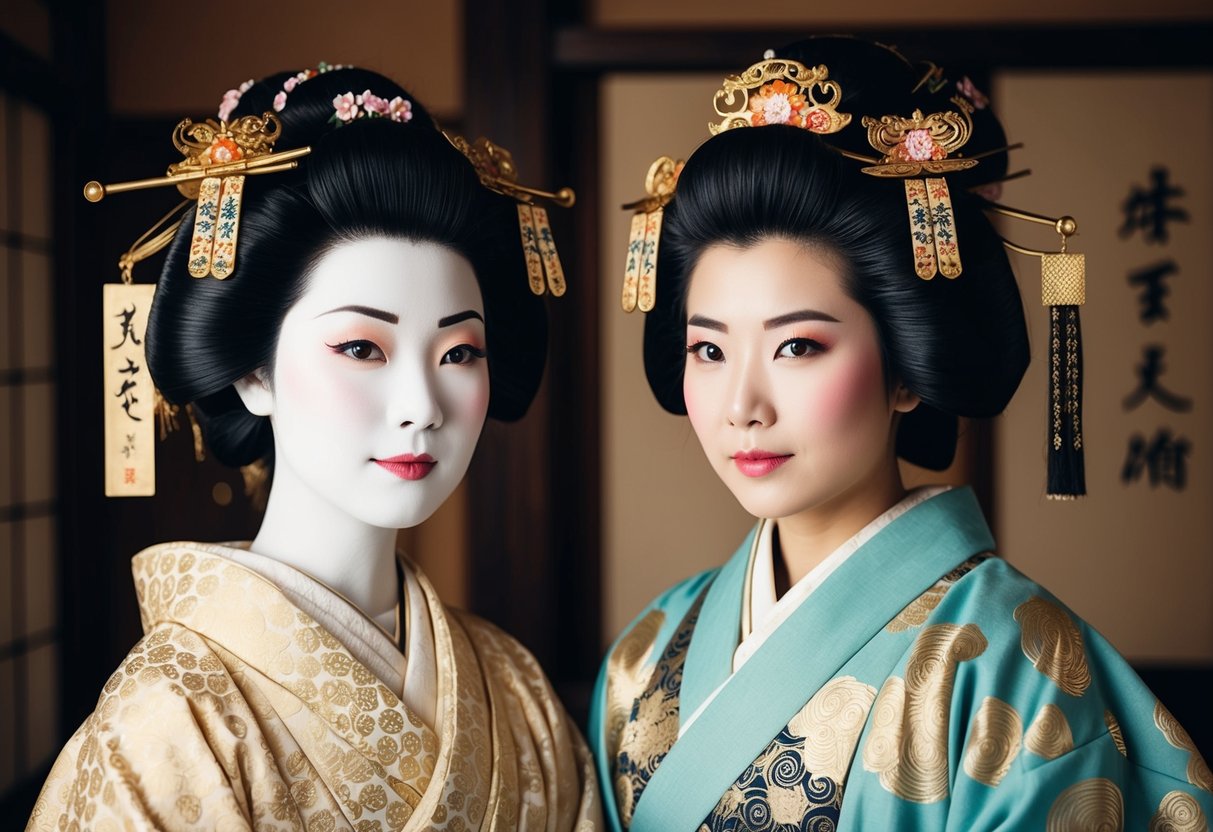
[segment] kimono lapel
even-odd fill
[[[721,690],[664,758],[637,804],[630,828],[634,831],[694,829],[701,823],[736,777],[786,724],[789,718],[890,620],[949,570],[976,553],[991,549],[994,542],[971,490],[957,489],[938,495],[896,519],[846,561],[767,641]],[[739,628],[741,597],[729,628]],[[736,594],[740,596],[740,582],[734,581]]]
[[[457,826],[460,818],[464,829],[480,829],[486,814],[497,808],[490,804],[490,795],[500,792],[494,788],[495,753],[501,744],[499,724],[490,721],[490,706],[487,693],[488,683],[466,630],[456,618],[449,616],[429,581],[417,569],[416,574],[430,610],[438,667],[438,686],[439,752],[432,779],[406,829],[413,830]]]
[[[732,660],[741,636],[741,618],[747,573],[758,537],[761,522],[747,536],[738,549],[725,565],[708,591],[686,657],[680,694],[679,721],[684,726],[714,691],[727,680],[732,671]]]

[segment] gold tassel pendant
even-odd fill
[[[522,248],[524,253],[527,269],[529,285],[533,295],[543,295],[545,290],[542,261],[542,257],[539,245],[539,235],[537,230],[532,205],[520,202],[517,204]]]
[[[909,216],[912,248],[916,273],[922,280],[932,280],[937,273],[936,249],[931,210],[928,199],[926,182],[921,179],[906,179],[904,183],[907,208]]]
[[[625,270],[625,276],[621,299],[622,310],[629,313],[635,310],[638,302],[640,267],[644,244],[646,223],[646,213],[638,212],[632,216]]]
[[[565,295],[566,285],[563,270],[545,208],[537,205],[532,207],[539,248],[547,281],[547,288],[555,298]]]
[[[926,183],[926,190],[932,225],[935,249],[939,272],[949,279],[954,279],[962,273],[953,208],[947,183],[944,178],[927,178]]]

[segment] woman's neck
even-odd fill
[[[887,464],[883,464],[868,477],[848,490],[821,504],[813,506],[797,514],[778,519],[772,540],[776,597],[781,596],[840,546],[905,497],[906,493],[895,457],[891,457]]]
[[[250,548],[252,552],[274,559],[307,574],[342,595],[371,619],[379,619],[396,606],[399,592],[395,567],[395,549],[396,531],[369,525],[336,508],[318,496],[285,465],[275,467],[272,486],[263,522]]]

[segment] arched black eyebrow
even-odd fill
[[[839,322],[836,318],[826,313],[815,310],[807,309],[782,315],[766,320],[763,325],[765,331],[793,323],[808,321]]]
[[[698,314],[690,317],[688,321],[688,325],[693,326],[698,326],[724,333],[728,333],[728,326],[721,322]]]
[[[474,310],[469,309],[461,312],[441,318],[438,322],[438,328],[442,328],[456,324],[469,319],[475,319],[480,320],[483,324],[484,320],[479,313]]]
[[[384,321],[394,325],[399,323],[399,319],[397,315],[386,311],[370,307],[357,305],[348,305],[332,309],[315,317],[318,317],[339,312],[353,312]]]

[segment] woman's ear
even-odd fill
[[[264,368],[259,368],[235,381],[234,386],[246,409],[252,414],[258,416],[271,416],[273,409],[273,395]]]
[[[917,407],[921,400],[919,396],[911,392],[903,385],[898,383],[893,393],[892,400],[894,412],[907,413],[912,411]]]

